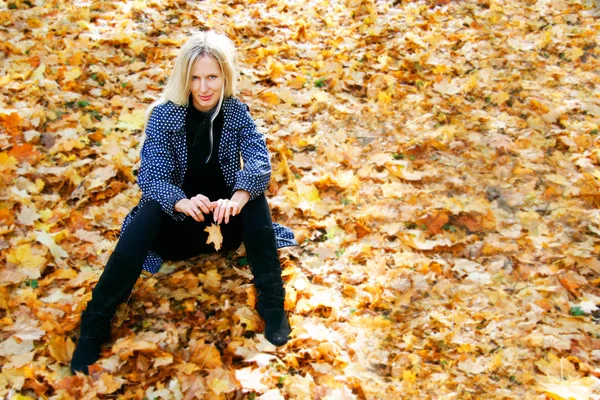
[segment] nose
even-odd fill
[[[201,87],[200,85],[201,92],[207,92],[208,90],[208,82],[205,80],[201,80]]]

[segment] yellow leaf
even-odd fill
[[[150,43],[144,40],[137,39],[139,40],[133,40],[129,45],[129,46],[134,52],[137,55],[141,54],[144,51],[145,47],[150,45]]]
[[[199,276],[205,286],[212,288],[217,288],[220,286],[221,282],[221,277],[215,268],[214,270],[210,270],[205,274],[207,275],[200,274]],[[219,236],[221,234],[219,228],[218,232]],[[219,243],[219,248],[220,246],[220,241]],[[209,243],[211,242],[206,242]],[[215,246],[216,248],[216,243]]]
[[[492,102],[498,105],[500,105],[507,101],[509,98],[510,100],[510,95],[503,91],[499,91],[501,92],[494,93],[491,97]]]
[[[250,308],[246,307],[240,307],[235,311],[234,317],[238,319],[238,325],[246,325],[246,330],[251,331],[257,331],[261,323],[257,313],[253,312]]]
[[[381,105],[387,105],[391,104],[392,97],[386,92],[384,91],[380,91],[378,94],[378,103]]]
[[[78,67],[72,67],[64,76],[64,80],[65,82],[72,81],[80,77],[82,73],[81,69]]]
[[[18,163],[16,159],[13,156],[9,155],[5,152],[0,152],[0,171],[4,171],[10,169],[14,169]]]
[[[33,72],[29,79],[33,81],[39,80],[44,78],[44,74],[46,66],[45,63],[41,63]]]
[[[408,370],[404,370],[403,373],[403,381],[409,383],[413,383],[416,381],[416,377],[414,373],[412,371]]]
[[[12,400],[35,400],[32,397],[19,394],[17,394],[10,399]]]
[[[124,108],[121,113],[118,119],[119,121],[116,126],[117,128],[121,128],[133,130],[142,128],[144,123],[145,109],[137,109],[130,111]]]
[[[584,54],[584,51],[581,49],[577,47],[576,47],[569,49],[566,53],[566,57],[571,60],[576,60]]]
[[[41,256],[33,254],[31,248],[29,244],[24,244],[19,246],[11,248],[7,256],[7,261],[21,267],[33,269],[40,269],[45,265],[46,261],[46,257]]]
[[[267,69],[271,77],[271,79],[276,79],[280,77],[283,73],[284,69],[285,68],[283,64],[270,57],[269,57],[267,65]]]
[[[75,346],[70,337],[66,341],[64,336],[56,336],[51,339],[48,347],[50,353],[52,357],[61,363],[66,364],[70,362]]]
[[[206,227],[204,231],[209,233],[209,235],[207,239],[207,244],[213,243],[214,246],[217,251],[220,249],[223,241],[223,239],[219,225],[213,223],[210,227]]]
[[[287,86],[293,89],[302,89],[304,85],[306,82],[306,78],[302,75],[298,74],[297,76],[292,79],[288,79],[286,83]]]
[[[319,191],[315,186],[311,184],[307,185],[300,181],[296,181],[296,189],[299,197],[301,201],[313,202],[320,201]]]
[[[39,28],[43,26],[43,25],[42,21],[37,18],[31,17],[27,19],[27,24],[29,28]]]
[[[86,129],[91,129],[94,127],[91,119],[90,114],[86,113],[81,117],[79,121],[82,127]]]
[[[51,218],[53,214],[52,210],[48,208],[38,211],[42,221],[44,222]]]
[[[166,36],[161,36],[159,39],[159,44],[164,45],[174,45],[176,46],[180,44],[180,43],[178,40],[172,39]]]

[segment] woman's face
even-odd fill
[[[218,102],[221,95],[221,91],[223,83],[223,76],[218,62],[207,54],[197,60],[192,72],[191,83],[191,90],[193,97],[193,104],[196,109],[203,112],[210,111]]]

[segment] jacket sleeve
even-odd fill
[[[257,131],[256,125],[250,114],[246,105],[244,105],[242,122],[239,132],[239,137],[240,149],[243,162],[243,169],[237,172],[233,192],[240,189],[250,192],[250,201],[266,191],[271,175],[271,165],[269,155],[263,135]]]
[[[143,193],[159,203],[162,210],[176,220],[181,221],[185,218],[185,214],[174,211],[174,205],[180,200],[186,198],[186,196],[182,189],[172,183],[172,178],[176,167],[174,156],[169,148],[167,138],[168,133],[165,128],[165,123],[161,117],[160,111],[155,108],[151,115],[146,128],[146,138],[143,144],[140,155],[141,159],[141,164],[138,176],[138,184]]]

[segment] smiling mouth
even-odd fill
[[[213,96],[211,95],[207,96],[199,96],[201,100],[208,100]]]

